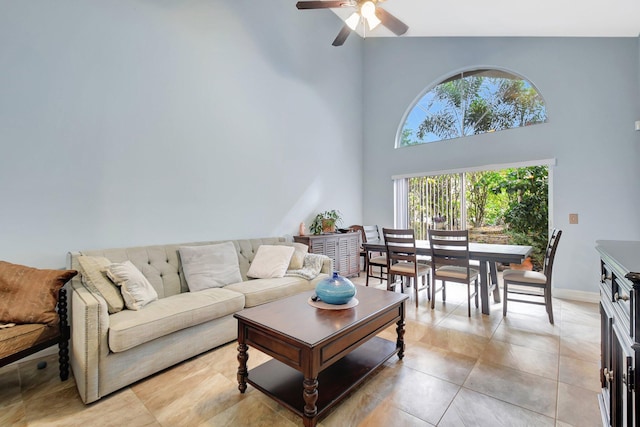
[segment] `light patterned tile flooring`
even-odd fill
[[[502,304],[491,302],[491,316],[483,315],[473,306],[471,319],[467,317],[464,285],[449,284],[446,304],[437,296],[436,309],[429,309],[425,292],[420,293],[419,308],[415,307],[412,290],[408,291],[405,358],[400,362],[395,356],[321,420],[320,426],[577,426],[584,427],[601,425],[598,405],[599,315],[597,304],[554,299],[555,325],[549,325],[543,306],[509,303],[508,317],[502,317]],[[37,359],[0,368],[0,426],[293,426],[302,424],[300,418],[250,386],[245,395],[238,393],[236,378],[236,345],[230,343],[161,372],[89,405],[84,405],[78,396],[73,377],[64,383],[58,379],[56,355],[46,356],[48,368],[36,370]],[[267,356],[250,349],[249,367],[268,361]],[[386,338],[395,339],[393,326],[380,334]],[[364,284],[364,277],[352,279],[356,284]]]

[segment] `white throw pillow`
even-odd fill
[[[293,246],[268,245],[260,245],[247,273],[247,277],[258,278],[270,278],[283,277],[286,272],[295,249]]]
[[[147,279],[131,262],[127,260],[123,263],[114,263],[108,266],[106,271],[109,278],[120,287],[120,290],[127,308],[133,310],[139,310],[149,303],[158,299],[157,293],[153,287]]]
[[[226,242],[221,244],[198,246],[187,246],[179,247],[180,259],[187,284],[189,288],[190,292],[194,292],[215,287],[222,287],[226,285],[243,281],[240,272],[237,252],[233,242]]]
[[[291,258],[288,268],[288,270],[295,270],[302,269],[303,267],[305,256],[308,252],[309,247],[305,244],[296,242],[279,242],[275,245],[289,246],[294,247],[295,250]]]

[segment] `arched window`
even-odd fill
[[[542,123],[547,121],[545,102],[542,97],[529,81],[506,71],[494,69],[476,69],[458,73],[444,80],[423,95],[410,110],[398,136],[396,146],[401,147],[468,136]]]

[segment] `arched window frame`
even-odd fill
[[[428,86],[417,96],[407,109],[402,118],[396,135],[395,148],[402,148],[410,146],[418,146],[434,142],[450,140],[479,134],[516,128],[548,122],[547,105],[545,100],[538,88],[528,79],[518,73],[505,69],[494,67],[475,67],[473,68],[467,68],[447,75]],[[497,77],[508,78],[524,82],[528,87],[534,91],[535,95],[543,109],[543,116],[541,120],[528,124],[504,127],[499,129],[491,129],[468,133],[464,132],[464,124],[460,125],[461,131],[457,135],[436,139],[426,141],[422,141],[411,144],[403,145],[403,137],[405,128],[410,116],[418,106],[420,109],[420,103],[425,97],[439,86],[446,83],[482,73],[483,77]]]

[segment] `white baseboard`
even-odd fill
[[[563,299],[585,302],[594,303],[599,303],[600,299],[600,295],[599,292],[592,292],[573,290],[558,288],[553,288],[553,297]]]

